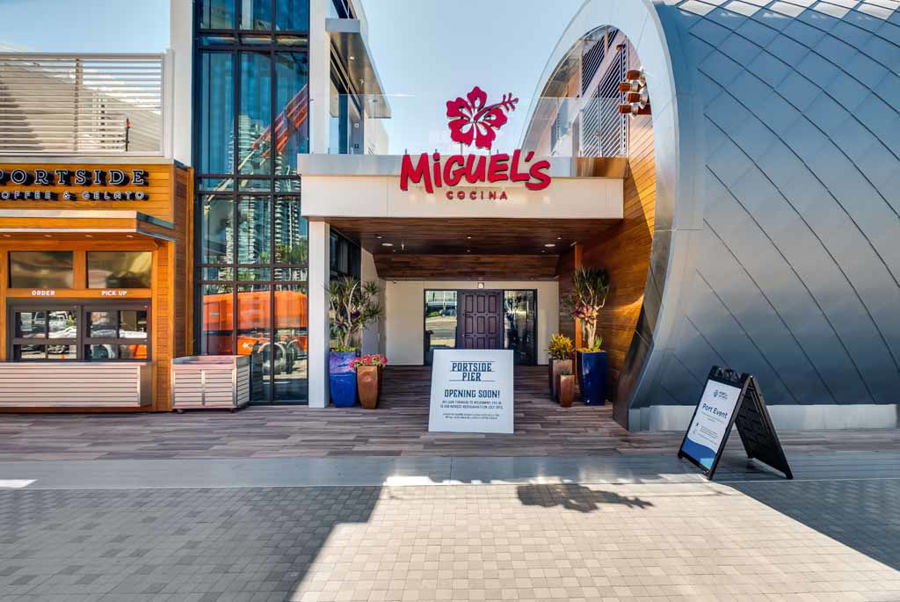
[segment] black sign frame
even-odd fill
[[[786,479],[793,479],[793,475],[768,411],[757,380],[751,374],[738,374],[732,370],[713,366],[710,371],[706,382],[712,381],[734,387],[740,388],[740,393],[711,466],[707,468],[696,459],[683,451],[683,447],[700,407],[703,393],[697,403],[678,451],[678,459],[683,458],[698,467],[708,480],[712,480],[727,443],[733,427],[736,426],[748,459],[754,459],[784,474]]]

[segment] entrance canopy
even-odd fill
[[[389,279],[465,280],[470,279],[517,279],[550,280],[556,278],[558,257],[579,241],[595,239],[623,219],[623,190],[624,162],[618,159],[552,160],[549,173],[553,180],[544,190],[532,191],[520,182],[439,187],[429,193],[422,183],[409,182],[408,191],[401,190],[401,156],[301,155],[303,215],[313,221],[324,221],[374,255],[378,277]]]

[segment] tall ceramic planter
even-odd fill
[[[376,409],[378,401],[381,381],[380,377],[381,369],[377,366],[357,366],[357,386],[360,402],[363,408],[368,409]]]
[[[573,373],[572,362],[571,358],[562,360],[558,359],[551,359],[549,364],[550,380],[550,393],[553,400],[559,400],[559,376],[561,371],[567,371],[571,374]]]
[[[608,357],[605,351],[590,352],[584,351],[579,353],[579,363],[580,383],[583,401],[587,405],[604,405],[607,387]]]
[[[352,362],[356,357],[356,352],[340,352],[332,351],[330,355],[329,368],[330,389],[331,399],[335,407],[352,407],[356,404],[357,384],[356,373],[352,367]]]

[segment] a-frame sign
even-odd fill
[[[752,375],[740,374],[714,366],[710,371],[705,387],[678,452],[678,457],[687,459],[701,469],[708,479],[712,479],[733,426],[736,426],[749,459],[755,459],[783,473],[788,480],[794,478],[791,471],[768,412],[757,381]]]

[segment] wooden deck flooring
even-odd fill
[[[253,406],[233,414],[220,411],[196,411],[179,414],[0,414],[0,460],[71,459],[330,456],[341,455],[396,456],[530,456],[675,454],[683,433],[629,433],[611,419],[611,407],[588,407],[580,405],[565,410],[549,400],[546,391],[546,367],[516,368],[515,435],[494,435],[427,433],[430,372],[427,368],[392,367],[387,370],[381,406],[377,410],[349,409],[313,409],[303,406]],[[779,433],[787,452],[900,450],[900,430]]]

